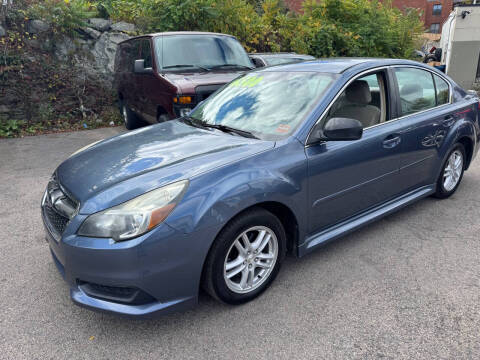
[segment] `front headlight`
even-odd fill
[[[92,237],[111,238],[116,241],[120,241],[130,239],[146,233],[165,220],[181,199],[188,185],[188,180],[183,180],[149,192],[119,205],[91,215],[83,222],[78,231],[78,235]]]

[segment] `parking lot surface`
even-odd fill
[[[76,150],[94,141],[119,133],[123,128],[104,129],[4,140],[0,143],[0,359],[313,359],[404,358],[427,359],[471,359],[480,357],[480,160],[476,161],[465,175],[458,192],[448,200],[425,199],[331,244],[301,259],[287,258],[277,279],[266,293],[255,301],[236,307],[219,304],[202,293],[198,306],[190,311],[149,320],[133,320],[90,311],[76,306],[70,301],[68,288],[57,271],[45,240],[39,207],[42,193],[51,174],[59,163]]]

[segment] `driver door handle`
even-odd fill
[[[401,142],[401,137],[398,135],[389,135],[383,140],[383,144],[382,142],[384,148],[393,148],[400,144]]]

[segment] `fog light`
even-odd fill
[[[191,111],[191,108],[181,108],[179,112],[181,117],[186,116],[188,116]]]

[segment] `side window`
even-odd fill
[[[118,59],[118,68],[120,72],[126,72],[130,71],[130,69],[128,65],[131,58],[131,52],[132,44],[128,42],[127,43],[123,43],[120,48],[120,51],[117,51]]]
[[[140,59],[140,50],[141,42],[138,40],[134,40],[136,41],[133,41],[131,46],[130,55],[128,63],[128,69],[133,72],[135,60]]]
[[[145,68],[151,68],[152,66],[152,54],[151,49],[150,40],[142,40],[141,53],[141,58],[145,60],[144,64]]]
[[[449,87],[447,82],[440,77],[436,75],[434,75],[434,77],[436,89],[437,105],[447,104],[449,101]]]
[[[353,118],[361,122],[365,128],[387,121],[387,100],[385,82],[385,77],[383,72],[376,72],[356,79],[344,90],[331,107],[325,120],[335,117]]]
[[[253,64],[254,62],[255,67],[259,68],[260,67],[264,67],[264,65],[260,59],[258,58],[252,58]]]
[[[400,116],[404,116],[432,108],[436,106],[436,97],[432,74],[429,72],[424,70],[412,68],[395,68],[395,74],[399,89],[401,108],[401,112]]]

